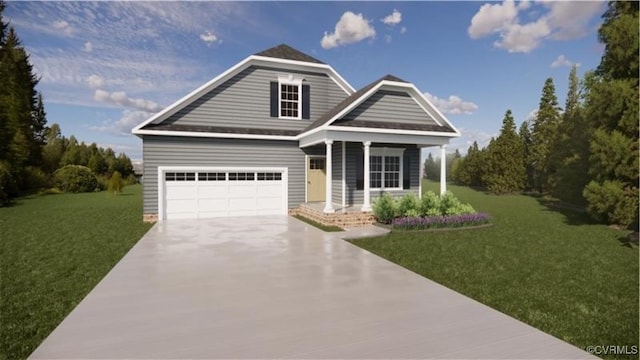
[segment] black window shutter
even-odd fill
[[[356,165],[356,190],[363,190],[364,188],[364,152],[361,150],[355,152],[356,159],[355,163]]]
[[[271,82],[270,85],[270,116],[273,117],[278,117],[278,82]]]
[[[403,160],[403,189],[408,190],[406,189],[410,189],[411,180],[410,175],[411,156],[411,152],[405,150]]]
[[[308,85],[302,85],[302,118],[305,119],[310,119],[310,86]]]

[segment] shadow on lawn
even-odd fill
[[[539,196],[530,195],[534,198],[549,211],[551,211],[562,214],[565,217],[564,222],[569,225],[592,225],[599,223],[589,216],[583,208],[578,207],[568,204],[563,203]]]

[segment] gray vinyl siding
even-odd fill
[[[302,130],[348,96],[334,81],[325,74],[319,73],[293,71],[281,69],[251,66],[168,118],[164,123],[171,124],[228,127],[259,128],[286,130]],[[280,119],[270,117],[270,83],[278,80],[278,76],[289,74],[305,77],[303,84],[309,85],[310,95],[310,119]]]
[[[358,120],[375,121],[392,122],[410,124],[430,124],[437,125],[433,118],[429,116],[411,96],[406,93],[402,92],[383,90],[379,90],[368,99],[342,118],[345,120]]]
[[[347,179],[346,184],[346,199],[347,205],[357,205],[364,203],[364,190],[356,190],[357,173],[357,158],[364,156],[362,143],[347,143],[346,170]],[[420,149],[413,146],[407,146],[403,156],[411,158],[410,163],[410,189],[402,190],[386,191],[394,197],[401,197],[407,193],[412,192],[419,196],[419,185],[420,181],[419,166],[419,155]],[[379,191],[371,191],[371,203],[382,193]],[[371,148],[378,147],[374,143]]]
[[[288,167],[288,202],[289,208],[295,208],[305,201],[305,170],[304,153],[298,146],[298,141],[282,141],[223,139],[158,136],[143,136],[144,172],[145,176],[144,187],[144,214],[156,214],[158,210],[158,183],[157,170],[158,166],[223,166],[237,167],[241,166],[254,167]]]

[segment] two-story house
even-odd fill
[[[132,133],[142,138],[144,173],[144,220],[279,214],[286,214],[306,204],[323,214],[354,210],[361,213],[370,213],[372,200],[384,191],[398,197],[408,192],[421,193],[421,147],[440,146],[442,155],[451,138],[460,136],[458,130],[410,83],[388,74],[357,91],[329,65],[286,45],[280,45],[250,56],[133,129]],[[445,191],[445,177],[442,173],[441,191]]]

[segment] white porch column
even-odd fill
[[[361,209],[363,211],[371,211],[370,196],[370,148],[371,142],[369,141],[363,142],[364,146],[364,196],[363,205]]]
[[[447,190],[446,189],[446,145],[441,145],[441,164],[440,185],[440,195],[444,194]]]
[[[326,173],[326,192],[324,213],[334,213],[335,211],[332,205],[332,148],[333,140],[325,140],[326,148],[326,159],[325,163]]]

